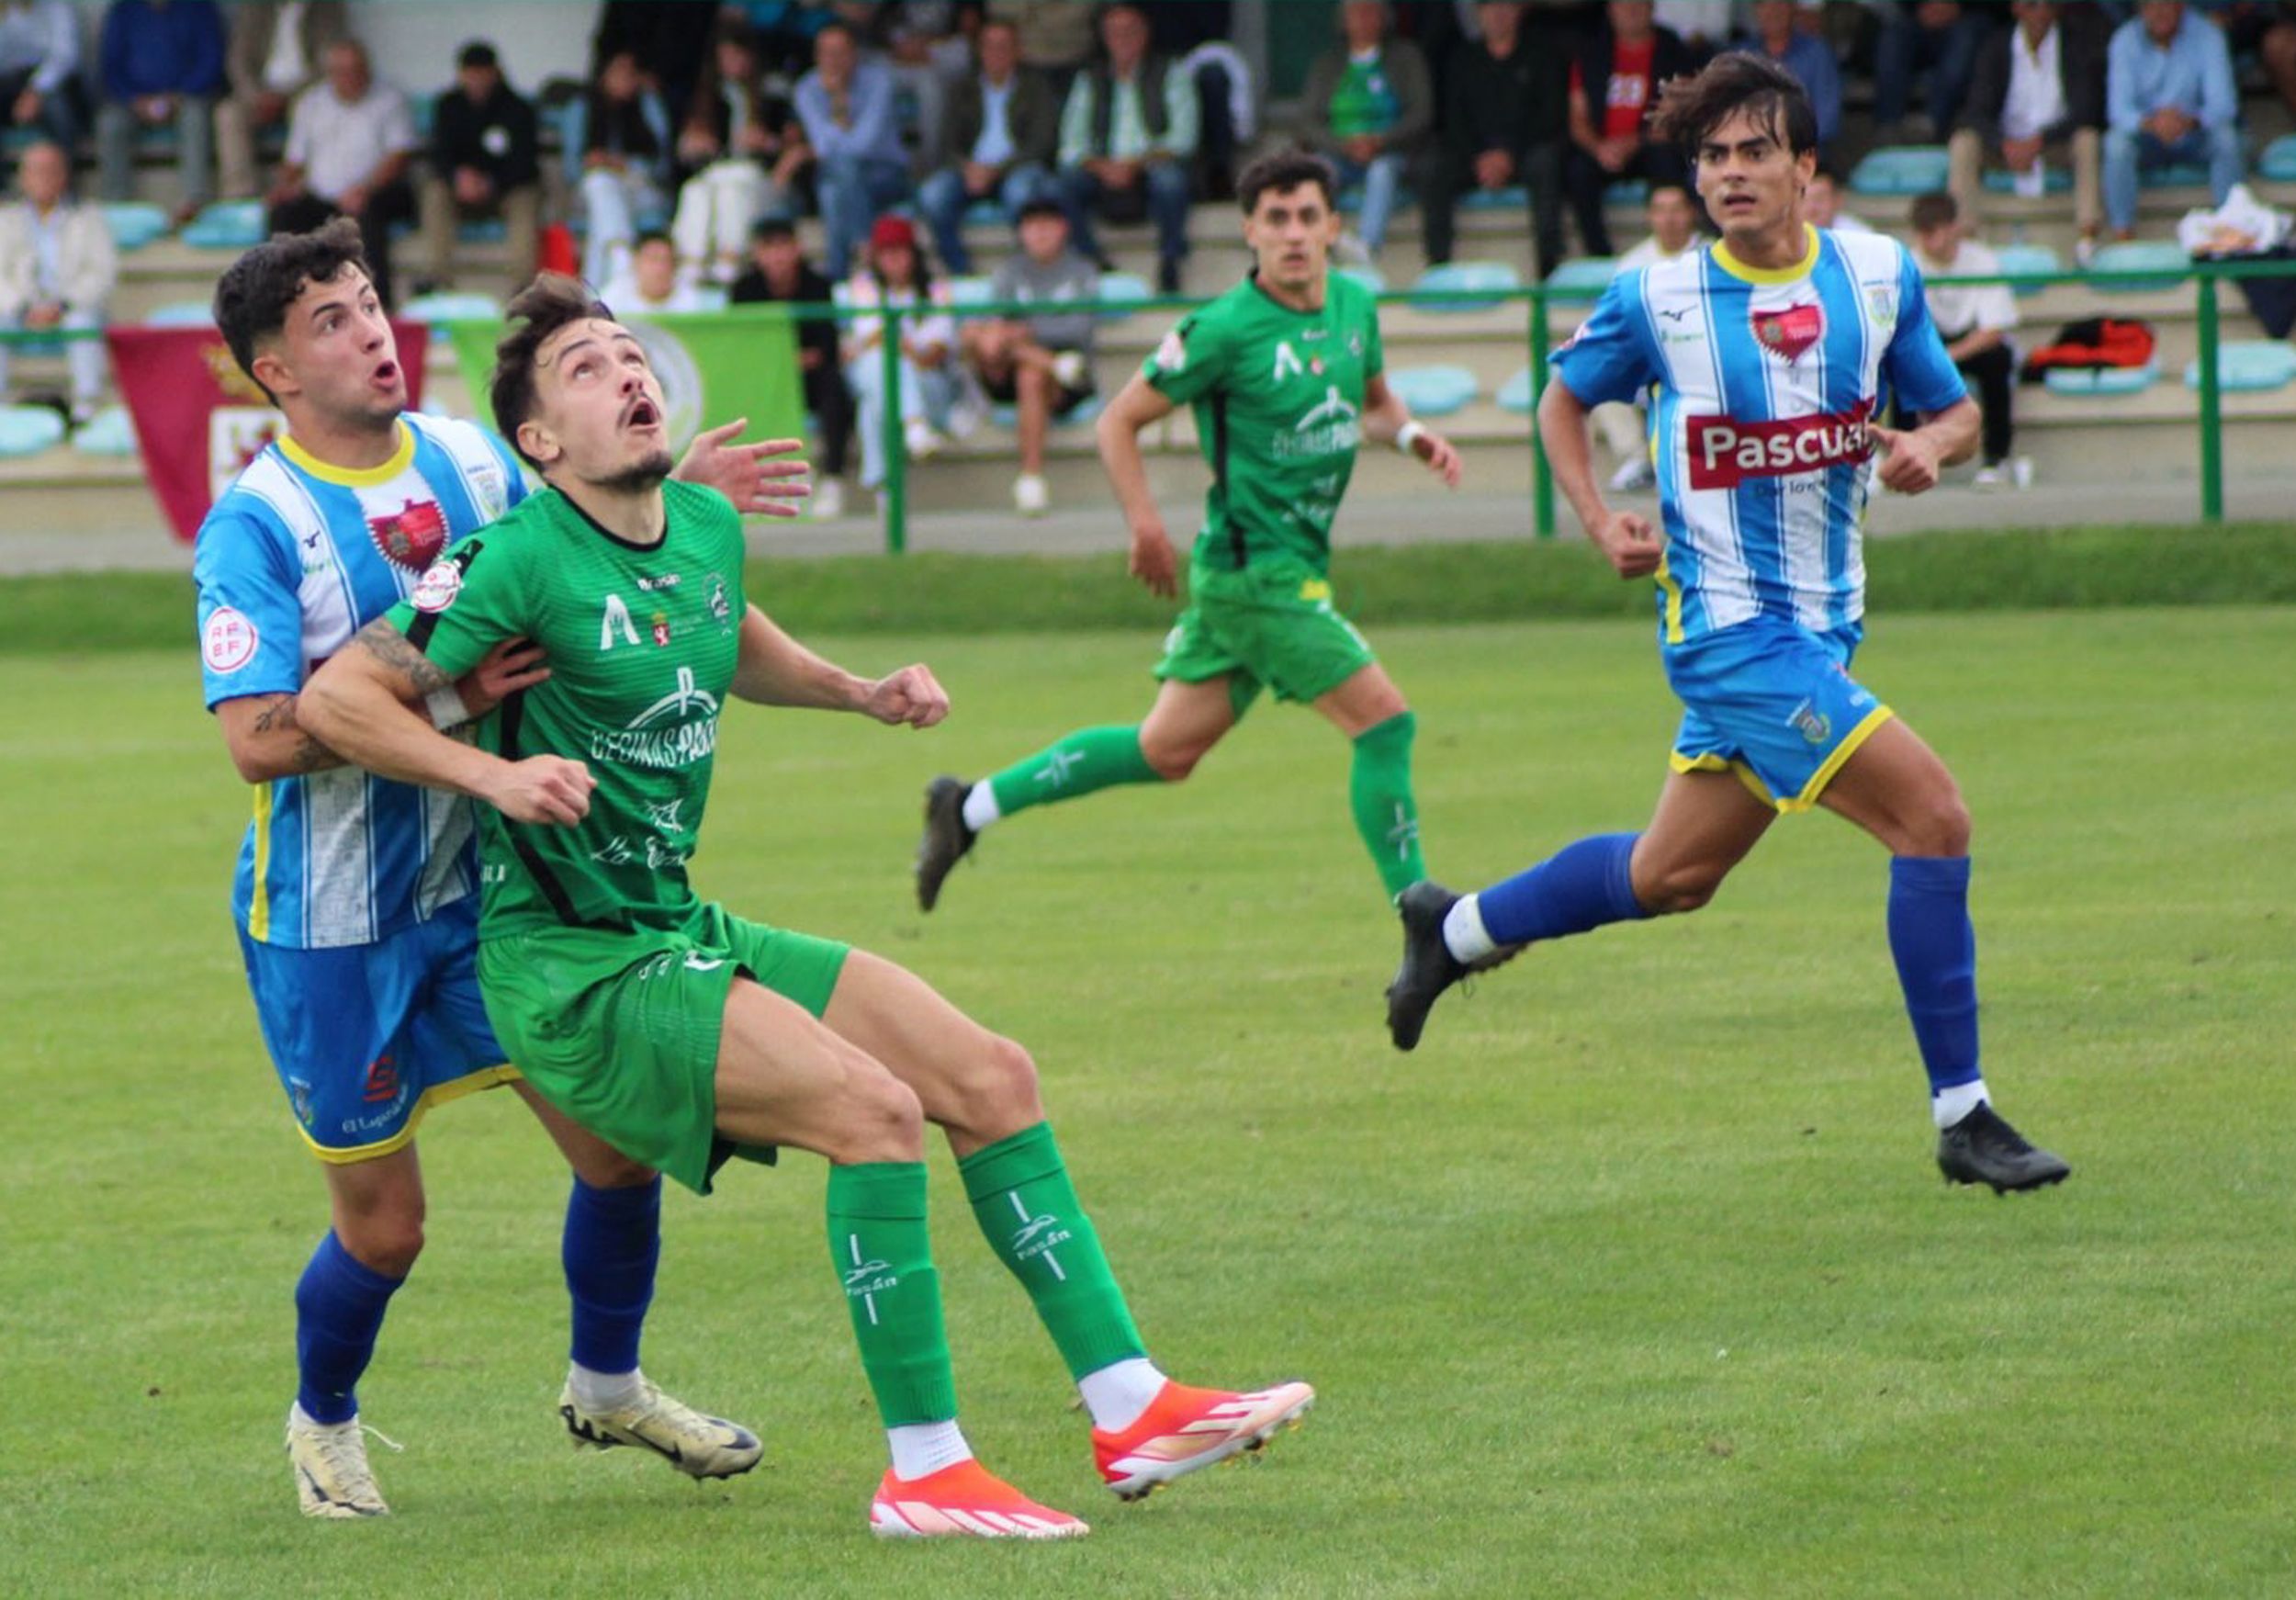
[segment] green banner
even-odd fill
[[[664,393],[672,451],[681,451],[701,429],[747,416],[746,438],[794,437],[806,434],[806,415],[793,321],[782,306],[763,305],[731,311],[617,318],[640,342]],[[496,321],[456,321],[444,325],[477,411],[487,411],[488,382],[502,325]]]

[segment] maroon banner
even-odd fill
[[[286,428],[284,420],[252,379],[240,370],[224,340],[215,329],[118,327],[107,334],[119,392],[130,414],[147,480],[179,539],[192,541],[208,508],[244,467]],[[423,324],[393,321],[399,360],[407,377],[410,408],[421,400],[429,332]]]

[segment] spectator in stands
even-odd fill
[[[1412,163],[1423,158],[1435,118],[1433,87],[1425,60],[1414,44],[1390,37],[1391,15],[1387,0],[1345,0],[1338,11],[1342,40],[1317,61],[1308,75],[1303,98],[1308,141],[1332,160],[1342,186],[1362,187],[1356,253],[1367,258],[1379,252]]]
[[[356,40],[343,39],[329,47],[323,59],[325,80],[304,93],[291,113],[284,163],[268,197],[268,226],[273,231],[307,232],[339,213],[357,220],[377,299],[388,308],[394,305],[389,230],[397,222],[412,220],[417,208],[406,172],[419,145],[407,99],[400,90],[373,77],[366,51]]]
[[[804,130],[787,102],[764,89],[750,33],[737,23],[723,27],[714,41],[712,60],[697,84],[677,148],[680,164],[687,174],[680,189],[672,233],[679,254],[712,282],[728,285],[737,276],[753,228],[765,215],[793,216],[796,207],[794,186],[811,156]]]
[[[625,267],[640,217],[663,215],[670,185],[672,141],[667,109],[658,91],[646,84],[635,52],[623,49],[609,58],[585,99],[577,134],[581,161],[580,196],[587,220],[583,272],[591,284],[604,283]]]
[[[827,265],[833,279],[844,277],[855,249],[868,235],[873,218],[908,192],[906,167],[898,135],[894,79],[881,64],[861,60],[856,34],[849,25],[839,22],[824,27],[816,37],[815,67],[799,84],[794,95],[816,175],[816,195],[827,240]]]
[[[1016,220],[1031,201],[1051,192],[1052,170],[1059,141],[1060,106],[1043,79],[1020,68],[1018,29],[1009,20],[991,17],[977,35],[978,71],[954,86],[948,107],[947,135],[955,158],[919,186],[918,201],[944,265],[953,273],[970,273],[973,265],[963,237],[963,215],[970,203],[993,197]]]
[[[704,311],[715,308],[691,275],[681,271],[677,251],[670,236],[657,231],[639,234],[625,269],[599,289],[599,298],[618,314],[630,312],[679,313]]]
[[[421,215],[428,276],[435,284],[452,281],[458,225],[464,221],[500,219],[504,225],[511,276],[523,284],[535,270],[540,197],[537,122],[534,107],[507,85],[492,45],[472,40],[458,53],[456,85],[439,97],[434,111],[430,157],[432,172],[421,187]]]
[[[963,349],[990,400],[1016,405],[1020,473],[1013,490],[1016,508],[1022,516],[1041,516],[1049,509],[1049,490],[1043,475],[1044,449],[1052,423],[1075,410],[1095,392],[1091,361],[1095,314],[1059,307],[1095,299],[1099,277],[1093,264],[1071,247],[1065,213],[1055,200],[1039,199],[1024,208],[1019,220],[1020,252],[1000,263],[992,283],[992,299],[1047,306],[1045,311],[968,321],[962,332]]]
[[[1693,61],[1700,66],[1730,42],[1733,33],[1733,0],[1654,0],[1654,23],[1670,29],[1683,40]]]
[[[961,8],[956,0],[889,0],[874,7],[874,40],[902,97],[912,109],[917,169],[929,173],[937,170],[947,158],[945,145],[948,97],[955,85],[971,74],[974,62],[973,46],[960,28]]]
[[[1820,163],[1804,191],[1803,210],[1806,220],[1816,227],[1839,232],[1863,233],[1874,231],[1866,220],[1841,208],[1841,182],[1836,171]]]
[[[834,518],[843,513],[843,482],[854,425],[854,400],[842,371],[838,322],[823,317],[793,321],[805,406],[816,421],[817,447],[811,457],[816,469],[808,510],[817,518]],[[804,258],[793,223],[784,219],[767,219],[753,230],[750,268],[732,286],[730,299],[734,304],[771,303],[828,306],[833,297],[830,283]]]
[[[105,14],[99,52],[103,97],[96,114],[102,194],[107,201],[131,200],[136,137],[142,128],[174,127],[179,179],[178,222],[197,213],[213,196],[211,138],[215,101],[222,89],[225,38],[221,16],[212,0],[114,0]]]
[[[1969,239],[1952,195],[1940,191],[1917,197],[1911,208],[1915,261],[1924,275],[1928,313],[1955,366],[1977,390],[1982,412],[1982,461],[1974,483],[1983,489],[2002,484],[2012,444],[2015,356],[2009,338],[2018,321],[2014,297],[2008,286],[1963,284],[1952,280],[1997,275],[2002,270],[1998,257],[1984,245]]]
[[[1698,230],[1703,214],[1685,181],[1654,180],[1650,186],[1647,204],[1648,235],[1617,259],[1619,272],[1650,266],[1696,250],[1704,244]],[[1649,442],[1649,423],[1642,404],[1611,401],[1594,406],[1589,419],[1619,465],[1609,483],[1613,491],[1630,492],[1649,489],[1657,479]]]
[[[1982,167],[1987,153],[1997,152],[2024,194],[2037,197],[2045,191],[2044,151],[2053,144],[2066,146],[2074,182],[2074,205],[2081,260],[2089,258],[2102,227],[2101,148],[2105,112],[2105,36],[2089,11],[2070,14],[2054,0],[2012,0],[2015,25],[1989,38],[1978,56],[1963,118],[1951,139],[1951,189],[1962,216],[1974,227],[1981,215]]]
[[[76,149],[82,126],[75,78],[79,66],[78,18],[68,0],[11,0],[0,8],[0,128],[35,129],[68,152]]]
[[[73,202],[68,194],[70,162],[62,147],[44,140],[25,149],[17,169],[21,201],[0,208],[0,328],[29,330],[96,330],[104,326],[107,301],[117,279],[117,257],[107,224],[98,209]],[[72,414],[75,423],[85,423],[93,414],[105,385],[105,342],[96,338],[65,341],[64,351],[72,384]],[[9,346],[0,344],[0,392],[5,390]]]
[[[230,95],[215,107],[215,137],[221,196],[227,199],[250,199],[264,193],[257,164],[257,135],[260,130],[284,127],[295,102],[320,81],[327,49],[350,37],[345,6],[341,0],[310,0],[304,4],[246,0],[231,13],[227,63]]]
[[[911,310],[930,307],[922,316],[906,316],[899,321],[898,394],[889,402],[897,406],[908,458],[922,461],[937,452],[946,441],[940,426],[949,420],[957,394],[953,360],[956,338],[947,287],[934,282],[918,249],[914,226],[905,219],[889,215],[876,220],[868,237],[863,265],[846,285],[848,307],[861,313],[848,323],[843,347],[846,379],[856,400],[861,440],[863,488],[877,489],[887,470],[884,449],[884,376],[882,348],[886,323],[876,312],[880,307]]]
[[[2254,45],[2268,78],[2286,108],[2296,114],[2296,2],[2279,0],[2271,6],[2258,6]]]
[[[1977,55],[1997,21],[1982,6],[1954,0],[1901,0],[1885,15],[1874,58],[1874,122],[1885,138],[1896,136],[1917,143],[1943,140],[1953,126],[1966,95]],[[1905,122],[1915,84],[1926,72],[1928,126],[1909,129]]]
[[[1544,278],[1563,259],[1561,150],[1567,119],[1564,77],[1523,39],[1523,7],[1510,0],[1484,0],[1474,8],[1480,40],[1461,47],[1452,63],[1443,115],[1443,148],[1430,159],[1424,180],[1425,249],[1431,265],[1451,260],[1458,197],[1471,190],[1491,192],[1520,185],[1527,190],[1538,275]]]
[[[1586,250],[1596,256],[1614,254],[1604,214],[1604,192],[1612,183],[1639,177],[1653,186],[1686,183],[1688,164],[1679,148],[1649,137],[1648,123],[1656,107],[1660,85],[1694,70],[1687,46],[1671,31],[1654,25],[1651,0],[1608,0],[1606,28],[1581,51],[1570,68],[1568,110],[1570,148],[1566,153],[1565,180]]]
[[[2126,240],[2133,235],[2141,169],[2177,163],[2206,162],[2212,200],[2220,206],[2243,173],[2243,155],[2237,122],[2237,100],[2230,55],[2223,33],[2176,0],[2141,0],[2137,15],[2115,30],[2109,44],[2107,130],[2103,155],[2106,213],[2116,237]]]
[[[1017,32],[1023,69],[1042,78],[1057,102],[1064,102],[1075,77],[1092,56],[1097,42],[1093,7],[1069,0],[989,0],[989,17],[1011,22]]]
[[[1188,167],[1198,144],[1199,106],[1195,85],[1168,57],[1152,52],[1149,18],[1138,5],[1116,4],[1100,14],[1103,59],[1073,81],[1064,107],[1060,130],[1058,186],[1078,249],[1098,263],[1108,259],[1091,231],[1095,208],[1112,220],[1133,220],[1144,213],[1154,220],[1157,236],[1159,290],[1176,294],[1187,246],[1187,227],[1191,194]]]
[[[1751,32],[1748,47],[1774,60],[1794,73],[1810,97],[1816,114],[1821,155],[1834,146],[1841,131],[1842,93],[1840,70],[1831,51],[1823,39],[1798,25],[1795,0],[1754,0],[1751,12]]]
[[[600,72],[615,54],[627,50],[635,58],[641,79],[660,96],[672,127],[683,126],[696,83],[710,55],[710,39],[718,23],[721,7],[706,4],[670,4],[660,0],[605,0],[593,38],[593,59]]]

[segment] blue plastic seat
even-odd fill
[[[2296,132],[2275,138],[2261,152],[2257,166],[2257,175],[2268,180],[2282,182],[2296,182]]]
[[[2094,273],[2158,272],[2164,276],[2115,283],[2099,283],[2092,286],[2101,293],[2135,293],[2174,288],[2189,276],[2190,261],[2184,250],[2174,242],[2163,241],[2133,241],[2110,243],[2098,250],[2088,269]]]
[[[437,292],[411,299],[402,305],[399,314],[409,321],[428,323],[460,320],[499,321],[501,316],[501,307],[491,297],[475,292]]]
[[[1471,211],[1522,210],[1528,206],[1528,190],[1520,186],[1508,186],[1491,190],[1475,188],[1461,196],[1457,203],[1458,209]]]
[[[138,443],[130,416],[124,406],[114,404],[102,409],[89,422],[73,432],[71,442],[73,449],[85,454],[107,456],[133,456],[138,451]]]
[[[46,406],[0,405],[0,458],[35,455],[62,442],[66,431],[63,417],[55,410]]]
[[[1992,194],[2008,195],[2015,193],[2017,175],[2004,169],[1994,169],[1984,172],[1982,182],[1985,189]],[[2054,195],[2069,192],[2072,187],[2072,175],[2066,168],[2053,165],[2044,167],[2044,193]]]
[[[1416,416],[1441,417],[1456,413],[1475,399],[1480,388],[1471,370],[1452,364],[1387,369],[1385,376],[1390,389],[1398,395]]]
[[[2002,273],[2057,273],[2063,270],[2062,260],[2054,249],[2044,244],[2013,243],[1998,247],[1995,252]],[[2015,286],[2014,292],[2021,298],[2038,293],[2043,286],[2035,285]]]
[[[1511,264],[1497,262],[1456,262],[1426,268],[1413,286],[1413,294],[1452,296],[1442,303],[1421,306],[1420,310],[1446,314],[1469,312],[1488,309],[1503,302],[1487,297],[1492,290],[1513,290],[1522,287],[1520,275]]]
[[[2150,189],[2176,187],[2207,187],[2210,180],[2208,168],[2203,164],[2178,163],[2160,166],[2140,169],[2140,187]]]
[[[1609,256],[1588,256],[1571,259],[1561,264],[1544,280],[1551,299],[1570,302],[1590,302],[1597,299],[1617,272],[1616,259]]]
[[[1388,285],[1385,277],[1375,265],[1359,265],[1336,267],[1336,275],[1356,282],[1376,296],[1387,292]]]
[[[1534,388],[1532,369],[1526,366],[1509,377],[1497,392],[1496,402],[1503,410],[1513,414],[1528,415],[1536,409],[1537,395]]]
[[[210,303],[204,300],[185,300],[167,303],[149,310],[142,319],[142,326],[159,328],[191,328],[214,326]]]
[[[946,281],[951,305],[957,308],[974,307],[990,303],[994,298],[992,291],[993,280],[985,276],[974,275],[951,277]]]
[[[984,197],[971,202],[962,213],[962,223],[967,226],[1003,227],[1011,220],[1000,200],[994,197]]]
[[[1105,405],[1104,396],[1095,393],[1085,398],[1068,411],[1052,419],[1054,429],[1089,426],[1097,420]],[[1018,423],[1018,407],[1008,403],[996,403],[991,409],[992,419],[997,426],[1007,431],[1015,429]]]
[[[1150,284],[1137,275],[1120,272],[1104,272],[1098,276],[1097,296],[1104,302],[1143,302],[1154,298]],[[1103,312],[1102,321],[1118,321],[1133,313],[1120,309]]]
[[[2230,341],[2219,345],[2219,385],[2224,392],[2267,392],[2281,389],[2296,378],[2296,347],[2279,341]],[[2183,376],[2186,388],[2196,390],[2200,388],[2200,364],[2197,357],[2188,363]]]
[[[266,235],[264,206],[260,200],[218,202],[206,207],[178,235],[185,243],[200,248],[243,250],[262,242]]]
[[[148,202],[107,202],[101,208],[116,249],[123,253],[138,250],[163,236],[168,229],[168,216],[161,207]]]
[[[1647,205],[1649,195],[1649,184],[1646,180],[1638,178],[1609,184],[1604,192],[1605,205],[1611,207],[1635,207]]]
[[[2069,397],[2126,396],[2144,392],[2158,379],[2158,363],[2150,361],[2137,367],[2061,368],[2049,370],[2044,376],[2044,385],[2051,393]]]
[[[1941,145],[1883,146],[1869,152],[1852,171],[1849,187],[1857,195],[1875,197],[1909,197],[1946,188],[1948,178],[1948,153]]]

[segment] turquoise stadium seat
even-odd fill
[[[147,312],[142,320],[142,326],[161,328],[212,327],[213,320],[209,302],[203,300],[185,300],[167,303]]]
[[[2281,389],[2296,378],[2296,347],[2278,341],[2231,341],[2219,345],[2219,384],[2225,392],[2267,392]],[[2200,388],[2200,364],[2197,357],[2188,363],[2183,376],[2186,388],[2196,390]]]
[[[1875,149],[1860,161],[1851,175],[1849,186],[1857,195],[1875,197],[1909,197],[1946,188],[1948,177],[1948,154],[1942,146],[1924,145],[1920,146],[1886,146]]]
[[[1532,369],[1526,366],[1506,380],[1498,391],[1496,401],[1503,410],[1517,415],[1528,415],[1535,410],[1537,397],[1534,388]]]
[[[1149,284],[1137,275],[1120,272],[1104,272],[1098,276],[1097,296],[1103,302],[1144,302],[1155,297]],[[1118,321],[1133,313],[1120,309],[1101,313],[1103,321]]]
[[[996,227],[1004,226],[1010,220],[1001,202],[995,197],[984,197],[969,204],[962,215],[962,223],[969,226]]]
[[[1486,310],[1503,302],[1483,297],[1494,290],[1512,290],[1521,287],[1521,276],[1511,264],[1500,262],[1456,262],[1425,268],[1412,287],[1414,294],[1455,296],[1445,303],[1424,306],[1418,309],[1447,314]]]
[[[2173,242],[2163,241],[2133,241],[2110,243],[2099,248],[2088,266],[2093,273],[2158,272],[2163,276],[2111,284],[2099,283],[2092,287],[2101,293],[2128,293],[2154,291],[2176,287],[2189,274],[2190,262],[2183,249]]]
[[[0,458],[35,455],[62,442],[66,432],[63,418],[57,411],[46,406],[0,405]]]
[[[2052,394],[2071,397],[2126,396],[2140,393],[2151,387],[2159,377],[2157,364],[2150,361],[2138,367],[2065,368],[2047,371],[2043,384]]]
[[[1611,184],[1604,188],[1604,202],[1606,206],[1630,207],[1647,205],[1649,194],[1649,183],[1641,179],[1632,179]]]
[[[1528,207],[1528,191],[1522,186],[1509,186],[1492,190],[1476,188],[1460,197],[1457,203],[1458,209],[1469,211],[1522,210]]]
[[[2140,186],[2148,189],[2177,187],[2206,187],[2210,182],[2207,166],[2195,163],[2172,163],[2162,166],[2140,169]]]
[[[952,306],[959,308],[974,307],[988,303],[992,300],[992,279],[985,276],[974,275],[954,277],[946,280]]]
[[[1997,247],[1995,254],[2003,273],[2055,273],[2062,271],[2062,261],[2055,249],[2044,245],[2014,243]],[[2042,285],[2016,286],[2014,292],[2021,298],[2040,292]]]
[[[74,431],[71,442],[73,449],[85,454],[107,456],[133,456],[137,452],[138,445],[131,419],[125,407],[116,404],[102,408],[88,423]]]
[[[490,296],[471,292],[440,292],[413,298],[402,305],[399,315],[410,321],[427,323],[459,320],[501,321],[501,308]]]
[[[1413,414],[1424,417],[1440,417],[1456,413],[1476,398],[1480,386],[1471,371],[1458,366],[1436,365],[1387,369],[1385,375],[1390,389],[1401,398]]]
[[[1992,169],[1984,173],[1982,180],[1984,189],[1992,194],[2008,195],[2015,193],[2016,175],[2005,169]],[[2053,196],[2069,192],[2072,186],[2072,175],[2067,168],[2049,166],[2044,169],[2044,192]]]
[[[1607,256],[1589,256],[1571,259],[1561,264],[1544,280],[1551,299],[1570,302],[1591,302],[1598,299],[1618,269],[1615,258]]]
[[[2257,172],[2264,179],[2281,182],[2296,182],[2296,132],[2276,138],[2265,149],[2257,160]]]
[[[1097,393],[1086,397],[1069,411],[1054,419],[1053,424],[1055,428],[1089,426],[1096,422],[1105,406],[1104,398]],[[1018,416],[1017,406],[1000,402],[991,407],[991,416],[996,425],[1007,431],[1017,428]]]
[[[161,207],[146,202],[107,202],[101,207],[116,249],[123,253],[138,250],[163,236],[168,229],[168,216]]]
[[[178,235],[185,243],[200,248],[242,250],[262,242],[266,235],[264,204],[258,200],[219,202],[206,207]]]
[[[1387,292],[1387,280],[1376,266],[1365,265],[1342,266],[1335,269],[1338,276],[1351,279],[1376,296]]]

